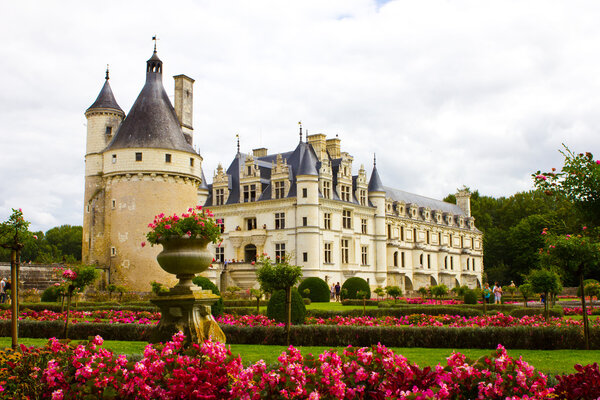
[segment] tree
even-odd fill
[[[548,293],[557,292],[561,286],[558,274],[548,269],[539,269],[531,271],[528,275],[527,280],[531,286],[533,291],[537,293],[544,293],[544,314],[546,321],[548,318],[548,306],[549,298]]]
[[[437,298],[439,298],[447,294],[448,293],[448,289],[446,285],[442,284],[438,284],[440,285],[435,285],[430,288],[431,290],[432,295],[436,297]]]
[[[24,246],[24,242],[28,237],[32,236],[28,229],[30,223],[24,219],[22,209],[12,209],[12,213],[8,220],[0,224],[0,247],[10,250],[11,254],[11,278],[12,286],[11,290],[12,304],[11,326],[12,348],[16,350],[18,343],[18,313],[19,309],[18,302],[20,253]]]
[[[400,287],[398,286],[387,286],[386,289],[387,294],[394,299],[394,303],[396,303],[398,297],[402,296],[402,291]]]
[[[360,290],[356,292],[356,294],[358,298],[363,300],[363,315],[367,314],[366,313],[366,299],[368,294],[366,291]]]
[[[530,283],[526,283],[519,286],[519,291],[523,297],[524,299],[524,306],[527,307],[528,298],[529,300],[535,293]]]
[[[256,300],[257,315],[260,314],[260,301],[262,297],[264,294],[263,290],[259,289],[255,289],[253,287],[250,291],[251,296],[255,298]]]
[[[589,349],[589,323],[586,308],[584,285],[584,276],[593,270],[597,270],[600,265],[600,242],[598,234],[588,234],[588,228],[583,226],[583,234],[575,235],[559,235],[551,234],[545,228],[542,232],[546,239],[546,249],[540,249],[541,260],[547,264],[552,263],[556,264],[564,271],[568,273],[574,273],[578,276],[583,314],[584,330],[584,338],[586,345],[586,349]]]
[[[563,196],[573,203],[583,216],[588,223],[594,226],[600,226],[600,185],[600,160],[594,160],[593,154],[589,152],[576,154],[563,144],[564,151],[559,150],[565,159],[564,164],[559,173],[552,167],[552,171],[543,173],[538,171],[532,175],[535,186],[551,196],[559,195]]]
[[[67,298],[67,309],[65,318],[64,337],[66,340],[68,333],[68,328],[70,312],[70,307],[72,296],[75,292],[83,292],[85,288],[96,280],[99,276],[99,271],[93,266],[88,266],[83,265],[77,266],[62,271],[62,275],[63,281],[61,286],[64,287]]]
[[[61,226],[52,228],[46,232],[45,239],[49,245],[56,248],[61,257],[70,257],[75,260],[80,261],[82,252],[82,226],[61,225]]]
[[[593,297],[597,297],[597,300],[600,295],[600,283],[596,282],[589,282],[589,283],[585,285],[584,289],[585,295],[589,296],[590,298],[590,308],[592,311],[593,307]]]
[[[278,258],[274,264],[269,257],[264,254],[259,257],[258,262],[261,266],[256,270],[257,279],[260,284],[263,291],[272,293],[276,290],[284,290],[286,295],[286,326],[287,344],[290,345],[291,294],[291,289],[299,281],[302,276],[301,266],[289,265],[289,256]]]
[[[386,293],[384,289],[380,287],[376,287],[378,288],[374,289],[374,293],[379,297],[383,297],[385,294]]]

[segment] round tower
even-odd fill
[[[163,65],[155,50],[146,67],[146,82],[133,106],[116,133],[102,154],[103,164],[103,180],[105,187],[105,235],[108,239],[106,264],[110,269],[114,282],[127,283],[133,290],[149,292],[151,280],[170,285],[176,281],[175,277],[163,271],[155,260],[162,247],[142,247],[149,225],[158,213],[179,214],[196,205],[198,200],[198,187],[202,181],[201,158],[184,136],[180,122],[162,84]]]
[[[368,186],[368,193],[369,201],[376,207],[375,214],[375,247],[376,253],[375,257],[376,265],[376,272],[375,277],[378,286],[385,286],[387,275],[387,262],[386,251],[387,247],[386,240],[386,219],[385,202],[386,194],[377,170],[375,158],[374,157],[373,169]]]
[[[102,152],[113,137],[123,119],[125,114],[116,101],[109,83],[109,71],[107,67],[104,85],[94,103],[86,110],[87,128],[85,163],[84,216],[83,227],[82,260],[86,263],[93,264],[102,262],[106,258],[104,254],[104,230],[102,221],[104,220],[104,193],[102,180],[103,164]]]

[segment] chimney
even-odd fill
[[[193,88],[194,80],[186,75],[181,74],[174,76],[175,85],[174,108],[187,142],[191,145],[193,144]]]
[[[326,135],[322,134],[315,134],[307,136],[307,140],[310,145],[312,145],[313,148],[320,162],[322,160],[326,157],[327,146],[326,148]]]
[[[461,209],[465,214],[467,217],[471,217],[471,213],[470,200],[471,194],[467,188],[463,187],[462,189],[459,189],[455,196],[456,198],[456,203]]]
[[[256,148],[258,149],[253,149],[253,157],[263,157],[267,156],[267,148]]]
[[[341,158],[340,142],[341,142],[339,138],[335,137],[337,138],[327,139],[326,142],[326,149],[329,154],[329,156],[333,159]]]

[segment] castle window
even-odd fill
[[[116,255],[116,247],[111,247],[111,257],[117,256]]]
[[[363,189],[362,188],[359,192],[359,197],[360,205],[365,206],[366,204],[366,191]]]
[[[116,154],[112,154],[112,162],[114,165],[117,161],[117,156]]]
[[[363,266],[367,266],[368,264],[368,246],[361,246],[361,265]]]
[[[217,247],[215,250],[215,261],[218,263],[224,263],[224,247]]]
[[[397,267],[398,265],[398,252],[396,252],[398,251],[394,252],[393,257],[393,266]]]
[[[302,191],[302,196],[303,198],[307,198],[308,191],[307,188],[303,188]]]
[[[341,242],[341,253],[342,263],[346,265],[349,261],[349,239],[342,239]]]
[[[362,234],[367,234],[367,219],[361,219],[361,230]]]
[[[90,207],[89,203],[86,207],[86,212],[89,213],[90,211]]]
[[[142,153],[140,152],[136,152],[135,155],[135,160],[136,162],[141,161],[142,161]]]
[[[417,237],[418,239],[417,234],[417,230],[415,227],[413,230],[413,236],[414,234],[413,241],[414,242],[416,243],[418,241]]]
[[[223,205],[224,203],[224,189],[220,188],[221,189],[215,189],[215,205]]]
[[[427,257],[427,266],[429,270],[431,267],[431,261],[430,254],[428,254]]]
[[[247,230],[255,230],[257,225],[256,218],[246,218],[245,220],[245,224],[247,228]]]
[[[405,268],[405,253],[403,252],[401,252],[401,267],[404,268]]]
[[[400,240],[403,241],[404,241],[404,227],[400,227]]]
[[[217,219],[217,224],[220,228],[221,233],[224,233],[225,229],[225,226],[224,219]]]
[[[346,201],[349,202],[350,200],[350,187],[346,185],[341,185],[341,197],[342,201]]]
[[[165,162],[167,163],[171,163],[171,154],[167,154],[169,153],[165,154]]]
[[[428,231],[430,230],[426,231],[426,243],[429,244],[430,244],[430,231]]]
[[[419,261],[420,267],[423,268],[423,254],[420,254]]]
[[[285,213],[281,212],[283,213],[275,213],[275,229],[284,229],[285,227]]]
[[[331,213],[324,213],[324,229],[329,230],[331,229]]]
[[[467,258],[466,270],[469,271],[470,265],[470,260],[471,259]]]
[[[247,175],[250,176],[252,175],[252,168],[253,167],[249,166],[247,168]]]
[[[326,242],[325,244],[324,242],[324,262],[328,264],[330,264],[332,259],[332,245],[330,242]]]
[[[352,227],[352,214],[351,210],[343,210],[343,228],[346,229],[351,229]]]
[[[274,183],[275,199],[280,199],[284,197],[284,192],[285,188],[284,181],[276,181]]]
[[[331,182],[327,181],[323,181],[323,197],[327,199],[330,199],[331,197]]]
[[[111,200],[111,205],[112,209],[115,209],[116,207],[116,200],[114,199]]]
[[[256,199],[256,187],[255,183],[250,185],[244,185],[243,188],[243,202],[254,202]]]
[[[108,136],[112,135],[112,128],[111,126],[107,126],[106,129],[105,134]]]
[[[308,262],[308,254],[307,252],[303,252],[303,262]]]
[[[194,158],[190,158],[190,166],[193,167],[194,165]]]
[[[472,270],[475,271],[476,271],[476,262],[474,258],[472,260]]]
[[[391,239],[392,235],[391,229],[391,225],[389,224],[387,224],[387,238],[390,239]]]
[[[450,256],[450,265],[452,271],[454,268],[453,256]]]
[[[302,224],[303,226],[307,226],[307,217],[302,217]]]
[[[275,246],[275,254],[276,260],[281,260],[285,259],[285,243],[276,243]]]

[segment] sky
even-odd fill
[[[532,189],[532,172],[563,166],[562,143],[577,153],[589,151],[600,157],[600,1],[453,0],[409,1],[342,0],[164,1],[21,1],[3,2],[0,17],[0,221],[6,220],[12,209],[21,207],[34,232],[65,224],[82,225],[86,126],[85,111],[93,102],[103,85],[106,65],[110,65],[110,85],[121,108],[128,112],[145,82],[145,62],[152,54],[154,35],[158,35],[158,54],[163,62],[163,83],[171,99],[174,91],[172,75],[185,74],[194,79],[194,142],[204,159],[203,169],[209,183],[218,164],[229,165],[236,151],[236,133],[240,136],[242,153],[264,146],[272,153],[294,150],[298,140],[298,120],[309,133],[340,137],[342,150],[354,156],[354,175],[363,163],[370,176],[374,153],[383,185],[441,200],[464,185],[484,195],[498,197]]]

